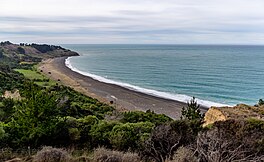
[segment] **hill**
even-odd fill
[[[66,56],[78,56],[78,53],[69,50],[61,47],[59,46],[43,44],[34,44],[36,43],[28,44],[21,43],[19,44],[14,44],[8,41],[6,41],[0,43],[0,54],[1,62],[5,61],[6,62],[14,62],[22,64],[32,63],[36,62],[40,62],[42,59],[59,57]]]

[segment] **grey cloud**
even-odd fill
[[[34,16],[19,14],[12,16],[0,16],[0,37],[10,37],[19,40],[27,36],[38,37],[46,40],[49,38],[56,41],[60,38],[70,38],[78,43],[77,38],[84,43],[90,43],[94,37],[98,42],[101,38],[101,43],[110,42],[116,43],[131,42],[138,43],[139,39],[143,43],[163,42],[172,43],[197,43],[215,42],[216,43],[227,42],[232,43],[245,43],[243,42],[264,44],[264,40],[261,38],[264,34],[264,12],[258,9],[255,11],[250,7],[254,7],[253,2],[249,2],[241,0],[241,4],[236,4],[239,0],[232,0],[228,1],[229,5],[222,1],[218,0],[212,0],[208,1],[202,0],[192,0],[188,1],[174,0],[166,0],[162,1],[154,0],[148,0],[143,2],[139,0],[127,1],[128,7],[120,8],[111,10],[102,14],[89,14],[70,16],[61,15],[55,16]],[[254,3],[261,4],[261,0],[252,0]],[[141,8],[142,5],[150,5],[149,9],[146,7]],[[122,2],[119,0],[111,0],[111,2]],[[249,9],[245,8],[249,3]],[[79,3],[84,2],[79,0]]]

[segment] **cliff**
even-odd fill
[[[224,121],[230,119],[238,119],[253,118],[257,119],[264,120],[264,105],[260,106],[249,106],[244,104],[240,104],[233,107],[211,107],[205,114],[205,121],[204,126],[211,124],[217,121]]]

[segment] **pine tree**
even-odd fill
[[[185,108],[184,106],[182,109],[181,114],[182,112],[181,119],[194,120],[200,120],[202,121],[204,117],[204,114],[202,114],[199,108],[200,108],[200,106],[195,99],[195,97],[194,97],[190,100],[191,101],[187,103],[187,107]]]

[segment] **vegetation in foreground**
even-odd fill
[[[202,127],[203,121],[203,115],[199,110],[199,105],[192,99],[186,108],[183,108],[181,120],[174,120],[164,115],[155,113],[151,111],[143,112],[136,111],[130,112],[118,112],[112,107],[102,103],[95,99],[83,95],[68,87],[57,84],[52,84],[45,86],[38,84],[39,79],[44,80],[34,69],[34,64],[21,65],[18,61],[25,61],[22,59],[7,57],[11,54],[4,51],[4,61],[0,59],[0,93],[3,94],[6,90],[13,91],[18,88],[21,98],[18,100],[6,97],[0,97],[0,161],[4,161],[12,159],[17,161],[54,162],[66,161],[113,162],[133,162],[144,161],[148,162],[152,161],[157,162],[191,162],[198,161],[205,162],[258,161],[264,161],[264,121],[255,119],[235,120],[222,121],[206,127]],[[62,50],[58,47],[54,48],[44,45],[41,52],[50,52],[57,49]],[[42,48],[40,44],[34,47],[35,49]],[[30,47],[23,44],[21,48]],[[22,49],[19,49],[20,53],[24,53]],[[12,69],[21,69],[16,71]],[[259,105],[263,103],[260,100]]]

